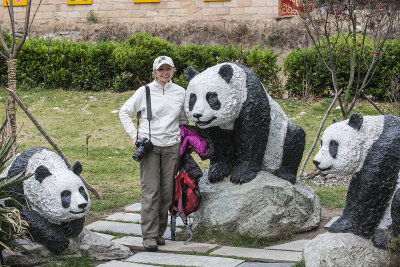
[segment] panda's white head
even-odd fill
[[[360,133],[363,122],[363,116],[359,114],[352,114],[349,119],[341,122],[334,119],[334,123],[325,130],[321,139],[321,146],[319,151],[313,161],[317,168],[324,174],[333,173],[331,174],[349,175],[358,171],[362,166],[364,160],[365,154],[363,149],[365,140],[365,136]]]
[[[44,150],[32,156],[27,166],[26,173],[34,173],[34,175],[23,182],[23,188],[26,196],[32,209],[36,211],[52,223],[59,224],[63,222],[67,222],[84,217],[90,208],[90,199],[87,190],[79,176],[82,170],[81,164],[77,162],[69,169],[64,161],[54,152],[47,150]]]
[[[200,73],[191,67],[188,67],[185,73],[185,78],[190,81],[186,91],[185,106],[185,111],[188,118],[194,122],[201,128],[207,128],[217,126],[224,129],[233,129],[234,121],[239,115],[243,104],[246,100],[247,96],[246,81],[246,73],[238,65],[231,63],[223,63],[215,66],[211,67]]]

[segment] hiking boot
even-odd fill
[[[161,236],[157,236],[156,239],[157,245],[165,245],[165,239]]]
[[[144,239],[143,240],[143,244],[144,248],[148,251],[156,251],[158,249],[157,242],[155,238],[146,238]]]

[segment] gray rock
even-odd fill
[[[87,251],[91,257],[95,260],[106,260],[123,259],[128,257],[132,255],[132,253],[129,248],[113,242],[107,239],[96,234],[91,232],[85,228],[84,228],[80,235],[74,239],[75,243],[80,250]]]
[[[327,232],[318,236],[309,242],[305,247],[303,251],[303,258],[307,267],[328,266],[387,266],[389,259],[387,252],[383,249],[379,249],[373,246],[372,242],[351,233],[331,233]]]
[[[265,171],[260,171],[256,177],[252,181],[240,185],[231,183],[227,177],[222,181],[211,185],[208,180],[207,170],[204,175],[200,181],[200,189],[203,195],[203,199],[198,212],[194,213],[194,221],[193,228],[204,227],[211,229],[217,229],[223,232],[231,233],[236,232],[242,234],[248,234],[255,237],[276,238],[288,233],[297,233],[307,231],[317,227],[320,221],[320,202],[318,197],[311,188],[298,181],[294,185]]]
[[[16,248],[13,253],[5,248],[2,252],[3,261],[5,265],[10,266],[32,266],[47,263],[50,261],[54,261],[56,262],[62,260],[67,254],[71,257],[80,257],[81,255],[79,251],[74,250],[71,246],[64,251],[59,255],[55,255],[51,252],[43,245],[29,240],[23,239],[18,239],[17,242],[24,249]]]
[[[17,248],[13,253],[7,250],[3,250],[2,253],[3,259],[5,264],[11,266],[30,266],[42,264],[52,261],[57,262],[64,260],[66,256],[71,257],[80,257],[81,255],[80,250],[87,251],[90,256],[95,260],[107,260],[122,259],[130,257],[132,253],[129,248],[112,242],[105,238],[89,231],[85,227],[82,232],[76,238],[70,239],[70,243],[69,246],[62,254],[56,255],[49,251],[44,245],[31,241],[25,239],[21,239],[17,241],[24,249]]]

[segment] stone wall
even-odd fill
[[[162,22],[200,20],[212,21],[223,20],[272,20],[276,18],[278,14],[278,0],[235,0],[216,2],[206,2],[203,0],[162,0],[158,3],[133,3],[133,0],[93,0],[93,4],[89,5],[67,5],[67,0],[43,0],[35,18],[35,24],[42,24],[54,21],[63,21],[67,22],[80,21],[85,21],[89,12],[93,10],[98,18],[106,21],[123,23],[128,22]],[[6,7],[0,6],[0,23],[9,23],[8,11]],[[14,7],[16,19],[21,21],[25,15],[25,7]],[[39,0],[32,0],[32,14],[36,10]]]

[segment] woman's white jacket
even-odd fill
[[[150,123],[151,131],[151,142],[157,146],[170,146],[179,143],[181,138],[179,125],[188,123],[187,119],[184,112],[185,89],[180,86],[175,84],[170,81],[163,87],[155,80],[149,84],[150,90],[151,101],[152,119]],[[126,131],[132,139],[136,137],[137,130],[131,118],[139,111],[141,111],[142,118],[139,129],[139,136],[145,137],[149,138],[149,124],[147,118],[146,95],[145,86],[142,86],[124,103],[119,112],[120,119]]]

